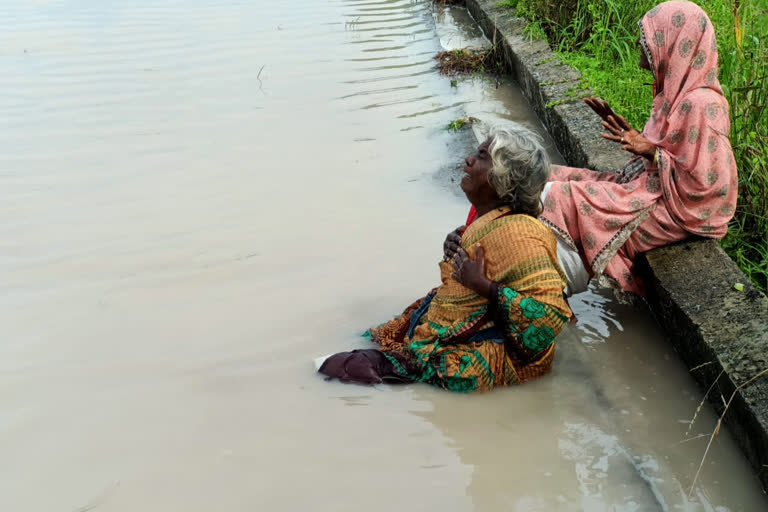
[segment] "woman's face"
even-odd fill
[[[477,151],[474,155],[468,156],[465,160],[465,165],[464,169],[465,175],[461,181],[460,185],[470,202],[475,205],[497,200],[498,198],[495,192],[488,182],[488,174],[492,167],[492,161],[489,152],[489,148],[492,141],[489,138],[479,146]]]
[[[640,37],[637,37],[636,43],[640,49],[640,56],[639,67],[646,70],[651,71],[651,66],[649,62],[645,52],[642,46]]]

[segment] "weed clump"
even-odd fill
[[[446,127],[446,131],[457,132],[468,127],[475,123],[479,121],[478,119],[470,116],[471,117],[466,117],[458,118],[450,122]]]
[[[497,51],[491,50],[476,50],[464,48],[455,50],[441,51],[434,57],[437,62],[437,66],[441,74],[453,77],[461,75],[469,75],[479,73],[489,73],[500,74],[505,71],[503,61]]]
[[[467,49],[457,49],[459,50],[441,51],[435,57],[440,73],[447,76],[455,76],[465,74],[470,74],[485,71],[484,64],[488,52],[477,52]]]

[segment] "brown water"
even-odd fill
[[[476,38],[458,10],[437,19],[426,1],[301,0],[17,1],[0,5],[0,346],[0,511],[423,510],[753,511],[767,508],[758,484],[727,432],[716,441],[690,500],[685,497],[707,439],[682,443],[701,394],[646,312],[618,306],[600,293],[583,294],[573,303],[581,322],[561,335],[554,375],[524,387],[477,396],[453,395],[423,386],[368,388],[325,382],[313,372],[312,357],[364,344],[358,335],[367,326],[382,321],[435,284],[443,239],[466,215],[467,202],[439,186],[463,153],[461,138],[442,129],[451,120],[462,115],[514,119],[540,129],[513,86],[472,79],[454,86],[434,72],[432,57],[451,37]],[[711,432],[715,419],[706,407],[690,435]]]

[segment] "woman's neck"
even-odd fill
[[[486,214],[500,206],[495,202],[492,203],[488,203],[478,204],[474,205],[477,212],[477,218],[481,217]]]

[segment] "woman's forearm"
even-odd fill
[[[477,293],[490,301],[498,294],[498,288],[499,284],[487,278],[483,281],[479,282],[471,287]]]

